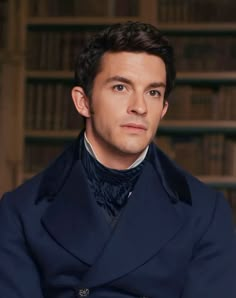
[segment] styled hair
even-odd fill
[[[83,88],[85,93],[89,98],[92,94],[93,85],[96,75],[100,72],[102,58],[105,53],[129,52],[140,53],[146,53],[160,57],[164,62],[166,69],[166,82],[165,99],[167,98],[174,85],[176,74],[174,62],[174,56],[173,49],[168,40],[157,28],[150,24],[129,21],[121,24],[120,23],[109,26],[92,37],[88,42],[81,50],[77,58],[75,71],[74,84]]]

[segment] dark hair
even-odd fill
[[[149,24],[138,22],[132,22],[131,21],[121,24],[115,24],[108,27],[92,37],[85,47],[81,50],[77,59],[75,73],[75,85],[81,86],[88,97],[90,97],[92,93],[94,79],[100,70],[102,57],[107,52],[131,52],[140,53],[144,52],[150,54],[160,57],[164,61],[166,68],[166,85],[165,98],[167,98],[174,85],[176,75],[174,61],[173,49],[168,40],[157,28]]]

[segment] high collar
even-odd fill
[[[117,223],[113,228],[108,224],[100,208],[98,208],[92,194],[89,189],[81,160],[77,160],[60,190],[54,197],[54,201],[49,201],[41,219],[42,225],[48,233],[59,245],[76,259],[88,265],[88,269],[81,278],[84,286],[89,288],[98,286],[116,280],[133,271],[159,252],[182,228],[189,219],[182,204],[174,204],[170,201],[159,176],[150,162],[146,162],[132,194]]]
[[[45,172],[40,188],[41,200],[50,198],[41,219],[42,224],[47,232],[60,246],[77,259],[88,265],[88,269],[82,278],[83,286],[88,287],[95,287],[118,279],[128,273],[133,271],[159,252],[163,246],[179,232],[188,219],[185,209],[178,201],[184,201],[188,203],[190,199],[188,185],[183,174],[153,145],[151,145],[147,161],[126,207],[122,213],[114,229],[108,224],[101,210],[97,207],[89,188],[80,156],[81,156],[81,137]]]
[[[96,159],[99,163],[101,163],[94,150],[92,145],[89,141],[86,135],[86,132],[84,132],[84,144],[86,149],[92,157]],[[143,152],[140,155],[127,169],[130,169],[135,167],[139,165],[145,158],[147,154],[149,146],[147,146]]]
[[[55,160],[53,164],[48,167],[42,174],[42,179],[40,185],[36,202],[37,202],[45,197],[49,197],[53,199],[63,186],[67,179],[72,169],[75,162],[82,159],[82,154],[85,149],[84,144],[84,131],[82,131],[76,140]],[[191,195],[184,173],[152,142],[149,146],[147,157],[159,177],[163,187],[172,203],[176,203],[181,201],[190,205],[192,204]]]

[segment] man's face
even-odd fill
[[[166,71],[164,62],[157,56],[141,53],[120,52],[118,53],[106,53],[102,59],[101,70],[97,75],[94,81],[92,97],[88,102],[88,112],[86,122],[86,134],[94,149],[100,161],[105,165],[112,168],[118,168],[120,163],[120,168],[124,168],[130,165],[138,157],[151,141],[155,134],[160,121],[166,112],[168,105],[166,101],[164,104],[164,97],[166,81]],[[124,163],[122,167],[122,160]]]

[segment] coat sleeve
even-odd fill
[[[43,298],[39,275],[35,264],[31,256],[24,238],[24,232],[18,215],[7,195],[0,200],[0,292],[0,296],[6,298]]]
[[[182,298],[211,298],[209,297],[220,298],[224,297],[231,298],[236,298],[236,234],[235,234],[231,218],[232,218],[230,209],[225,199],[221,195],[216,199],[216,203],[208,226],[195,248],[188,274]]]

